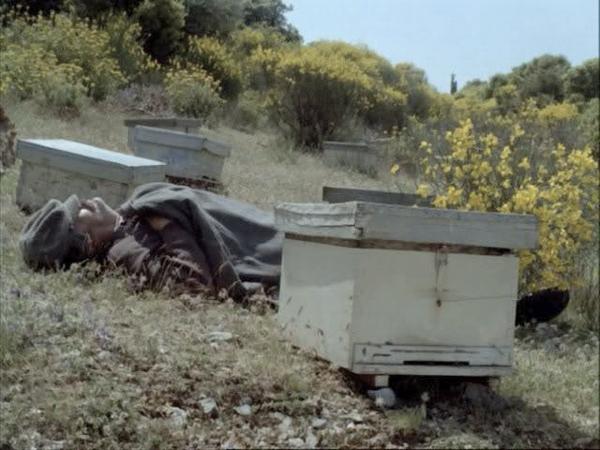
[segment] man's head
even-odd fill
[[[51,200],[42,208],[32,215],[23,229],[20,240],[20,246],[26,263],[33,268],[53,268],[84,260],[94,256],[111,240],[113,231],[119,215],[98,198],[81,202],[74,194],[64,202],[56,200]]]

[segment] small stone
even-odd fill
[[[345,418],[352,420],[355,423],[362,423],[363,421],[363,417],[356,411],[352,411],[351,413],[346,415]]]
[[[292,421],[291,417],[285,416],[281,419],[281,423],[277,426],[280,432],[285,434],[289,434],[291,427]]]
[[[320,418],[316,417],[318,418],[314,418],[311,423],[312,427],[316,429],[320,429],[324,427],[326,425],[327,421],[326,419]]]
[[[249,416],[252,414],[252,410],[250,405],[247,404],[243,404],[239,406],[234,408],[235,412],[242,416]]]
[[[385,387],[380,389],[374,390],[368,390],[367,393],[370,398],[374,400],[376,405],[383,408],[393,408],[396,403],[396,397],[395,393],[390,387]]]
[[[216,415],[217,411],[217,406],[216,401],[212,398],[206,398],[199,401],[200,405],[204,413],[212,417]]]
[[[309,448],[316,448],[318,444],[318,438],[309,430],[306,435],[305,439],[306,447]]]
[[[292,448],[303,448],[305,447],[305,443],[303,439],[299,438],[291,438],[287,441],[288,443],[288,445]]]
[[[176,428],[181,428],[186,424],[188,415],[186,411],[176,407],[168,407],[167,412],[169,417],[170,425]]]
[[[218,342],[226,342],[232,340],[234,336],[233,335],[232,333],[228,332],[215,331],[207,334],[207,339],[209,343]]]

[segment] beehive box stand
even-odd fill
[[[201,123],[200,119],[178,118],[135,118],[131,119],[125,119],[124,123],[128,130],[128,145],[131,150],[135,152],[134,143],[134,130],[137,125],[165,129],[174,131],[178,131],[190,134],[198,134],[200,129]]]
[[[82,198],[102,197],[111,207],[117,207],[126,200],[136,186],[149,182],[164,181],[165,163],[107,150],[72,141],[57,139],[28,139],[17,141],[17,155],[22,161],[20,175],[16,195],[16,202],[23,209],[31,212],[37,210],[52,198],[63,200],[72,194],[76,194]]]
[[[221,181],[223,168],[225,160],[230,154],[230,148],[226,145],[201,136],[192,135],[179,132],[141,126],[136,126],[134,134],[135,148],[136,155],[161,161],[167,163],[166,176],[195,180],[207,179]]]
[[[285,232],[278,318],[289,338],[297,344],[357,374],[381,376],[398,375],[498,376],[511,372],[512,352],[518,277],[518,259],[509,249],[534,248],[537,239],[536,220],[532,216],[467,212],[358,202],[335,204],[284,204],[276,207],[276,225]]]

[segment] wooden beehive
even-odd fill
[[[25,211],[33,211],[41,207],[50,199],[54,198],[62,200],[75,193],[81,198],[101,197],[112,207],[117,207],[125,201],[135,187],[148,182],[164,181],[165,171],[164,163],[95,147],[77,142],[59,139],[28,139],[17,141],[17,155],[22,161],[16,195],[16,203]]]
[[[134,136],[134,146],[136,155],[161,161],[167,163],[166,176],[188,180],[197,180],[208,179],[220,182],[222,178],[222,173],[225,160],[230,154],[230,147],[202,136],[188,134],[156,128],[136,126]]]
[[[361,142],[351,142],[325,141],[323,144],[323,157],[326,162],[353,168],[364,173],[376,174],[382,162],[382,147],[386,141],[378,140],[379,141]]]
[[[413,206],[432,206],[432,196],[423,197],[417,194],[400,192],[391,192],[375,190],[324,186],[322,193],[322,200],[328,203],[341,203],[351,201],[358,201],[380,203]]]
[[[125,119],[124,123],[128,130],[128,145],[131,150],[134,151],[134,130],[136,126],[143,126],[166,129],[174,131],[178,131],[190,134],[198,134],[201,126],[201,120],[197,119],[183,118],[172,118],[139,118]]]
[[[275,209],[276,225],[285,232],[278,318],[289,338],[301,347],[313,351],[337,365],[362,375],[433,375],[498,376],[511,371],[515,311],[518,283],[518,258],[511,250],[535,247],[537,242],[537,222],[533,216],[459,211],[364,202],[347,202],[335,204],[282,204]]]

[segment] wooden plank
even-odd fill
[[[191,134],[187,134],[182,132],[142,126],[135,126],[135,145],[141,142],[147,142],[172,148],[180,148],[193,151],[200,151],[205,150],[221,157],[228,157],[230,154],[230,147],[222,143],[209,139],[205,137]]]
[[[288,232],[285,235],[287,239],[297,240],[351,248],[378,249],[416,251],[454,253],[481,255],[503,255],[511,252],[511,250],[472,246],[441,244],[418,243],[398,241],[370,239],[351,239],[333,238],[326,235],[326,233],[322,236],[309,236]]]
[[[358,201],[402,205],[411,206],[415,205],[420,206],[431,206],[433,197],[429,196],[424,198],[416,194],[396,192],[389,192],[374,190],[370,190],[324,186],[322,193],[322,200],[329,203],[341,203],[351,201]]]
[[[102,149],[78,142],[59,139],[26,139],[17,141],[17,156],[25,161],[87,176],[124,183],[162,181],[164,178],[165,164],[162,162]]]
[[[28,212],[33,212],[39,209],[51,198],[64,200],[74,193],[83,199],[99,196],[111,207],[117,208],[126,200],[136,186],[110,180],[98,178],[67,171],[54,167],[35,164],[28,161],[22,161],[16,192],[16,204],[22,209]]]
[[[357,215],[356,226],[363,230],[362,238],[399,240],[411,242],[436,243],[479,246],[508,249],[527,249],[536,248],[538,243],[537,220],[533,215],[489,213],[443,209],[386,205],[360,202],[357,206]]]
[[[347,202],[335,204],[304,204],[286,203],[278,205],[275,209],[276,225],[286,232],[311,236],[324,236],[323,227],[328,227],[329,237],[398,241],[431,244],[444,244],[509,249],[528,249],[537,247],[537,219],[530,215],[491,213],[428,208],[360,202]]]
[[[401,375],[424,376],[450,376],[473,377],[493,377],[510,375],[513,371],[512,366],[463,366],[441,365],[389,365],[367,364],[356,364],[352,366],[351,371],[357,374],[372,375]]]
[[[436,345],[390,345],[354,344],[354,364],[372,364],[399,365],[422,363],[462,363],[479,366],[510,366],[512,362],[512,347],[466,346]]]

